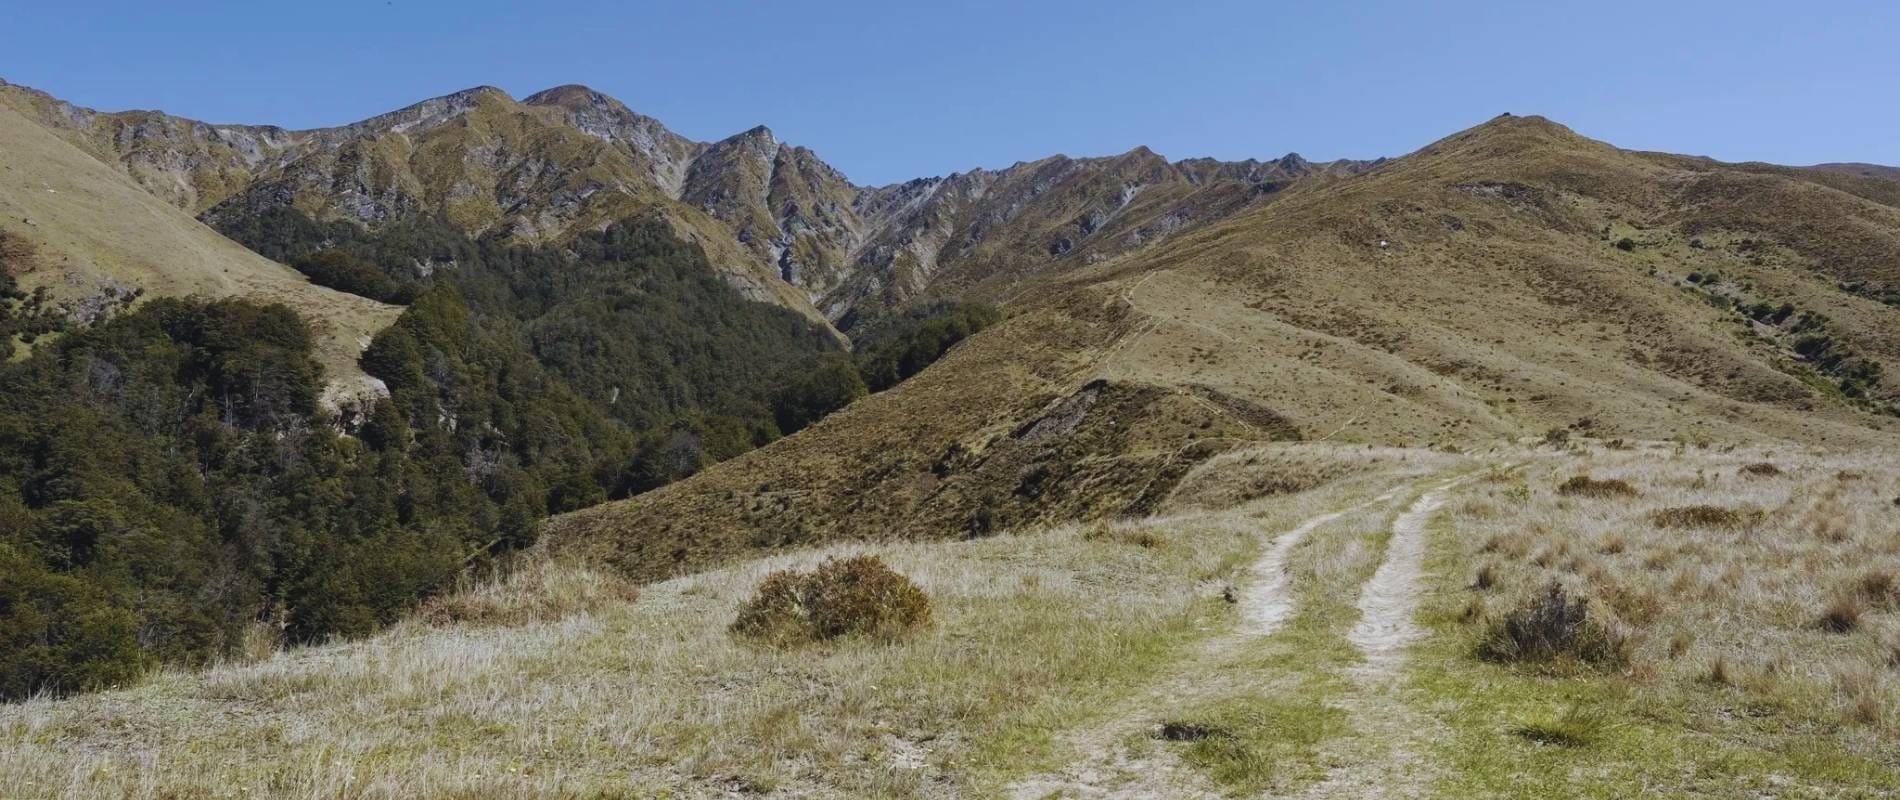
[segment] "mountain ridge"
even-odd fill
[[[1308,176],[1343,177],[1376,162],[1333,161],[1315,165],[1293,154],[1270,161],[1165,160],[1145,147],[1100,157],[1053,156],[1000,169],[977,169],[883,186],[858,186],[807,148],[782,143],[763,125],[714,142],[694,142],[604,94],[577,83],[553,87],[518,100],[494,86],[474,86],[345,125],[294,131],[267,125],[215,125],[154,112],[96,112],[18,85],[0,83],[0,101],[12,105],[174,203],[214,224],[288,205],[320,219],[345,219],[370,225],[417,214],[443,214],[471,232],[556,240],[631,214],[659,213],[683,236],[704,246],[731,283],[746,295],[836,322],[858,311],[898,305],[929,293],[939,268],[973,255],[977,263],[944,279],[950,286],[978,286],[997,270],[1036,270],[1120,252],[1231,211],[1248,199],[1232,195]],[[1211,196],[1168,193],[1176,206],[1141,208],[1140,236],[1080,248],[1102,224],[1128,206],[1126,194],[1152,181],[1192,184]],[[1088,206],[1080,219],[1051,219],[1023,211],[1019,204],[1066,180],[1066,191]],[[978,247],[998,227],[1014,243],[1002,249]],[[1039,257],[997,256],[1039,239]],[[996,186],[1011,206],[987,198]],[[952,191],[917,193],[917,186],[945,187]],[[950,233],[924,228],[950,224]]]

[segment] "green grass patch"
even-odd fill
[[[1255,794],[1271,790],[1284,791],[1321,778],[1326,770],[1319,759],[1323,742],[1348,733],[1347,712],[1328,706],[1313,696],[1241,696],[1187,711],[1165,725],[1193,734],[1180,744],[1180,756],[1231,794]]]

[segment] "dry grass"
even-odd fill
[[[1877,452],[1843,455],[1781,449],[1771,453],[1778,472],[1758,468],[1770,453],[1741,448],[1728,451],[1582,450],[1541,463],[1515,485],[1482,485],[1454,509],[1455,550],[1443,554],[1448,564],[1482,564],[1494,597],[1543,598],[1502,615],[1495,600],[1473,613],[1468,571],[1447,587],[1435,610],[1480,653],[1515,663],[1522,654],[1563,654],[1566,636],[1529,636],[1540,629],[1562,634],[1596,618],[1628,636],[1615,672],[1529,671],[1521,688],[1528,699],[1548,681],[1605,699],[1610,706],[1649,709],[1652,731],[1609,734],[1610,747],[1648,749],[1657,763],[1668,763],[1653,726],[1684,725],[1746,770],[1799,771],[1803,781],[1849,790],[1900,783],[1889,766],[1900,761],[1899,680],[1900,605],[1894,576],[1900,573],[1900,513],[1889,502],[1890,487],[1900,482],[1900,458]],[[1581,474],[1627,483],[1641,493],[1616,504],[1577,504],[1560,476]],[[1791,762],[1776,754],[1816,747],[1832,755],[1821,761]],[[1552,586],[1582,603],[1551,601]],[[1491,755],[1475,755],[1473,763],[1490,764]]]
[[[499,585],[474,586],[372,640],[277,654],[261,663],[161,674],[136,689],[0,708],[0,798],[282,797],[314,798],[722,796],[738,791],[876,797],[980,795],[1050,751],[1055,734],[1087,724],[1163,669],[1186,644],[1221,631],[1237,617],[1219,593],[1258,552],[1262,527],[1286,526],[1340,501],[1323,491],[1255,502],[1248,515],[1183,514],[1155,520],[1074,526],[953,543],[834,547],[790,554],[647,586],[635,597],[623,583],[570,564],[532,564]],[[774,572],[806,572],[859,555],[875,555],[929,594],[933,624],[894,640],[847,636],[796,649],[762,647],[726,632],[758,585]],[[1377,550],[1349,537],[1300,557],[1302,573],[1328,574],[1348,560],[1355,575],[1376,562]]]
[[[457,591],[428,600],[416,611],[415,620],[431,626],[518,626],[534,623],[557,621],[570,616],[594,613],[636,600],[639,594],[636,586],[618,575],[580,565],[561,563],[532,555],[522,562],[523,566],[502,578],[476,582]]]

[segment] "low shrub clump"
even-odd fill
[[[1742,527],[1749,521],[1751,515],[1738,510],[1706,505],[1697,505],[1661,509],[1652,513],[1649,518],[1655,526],[1667,528],[1723,528],[1730,529]]]
[[[1486,660],[1508,663],[1548,662],[1566,659],[1600,665],[1620,664],[1627,659],[1628,645],[1626,637],[1594,617],[1588,599],[1572,595],[1554,580],[1545,589],[1493,623],[1480,639],[1477,655]]]
[[[1598,498],[1631,497],[1640,494],[1635,488],[1625,481],[1614,479],[1596,480],[1587,475],[1576,475],[1558,486],[1558,492],[1563,495]]]
[[[1741,468],[1741,472],[1746,475],[1758,477],[1773,477],[1782,475],[1784,471],[1774,464],[1765,462],[1748,464]]]
[[[825,641],[847,636],[893,639],[930,622],[931,608],[928,596],[905,576],[893,570],[876,556],[858,556],[845,559],[829,559],[809,573],[778,571],[767,576],[752,599],[740,611],[730,630],[736,635],[780,645]]]

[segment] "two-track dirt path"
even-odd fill
[[[1427,738],[1433,735],[1439,723],[1418,711],[1406,695],[1402,671],[1408,645],[1424,634],[1415,617],[1426,585],[1424,567],[1430,521],[1459,481],[1451,480],[1427,491],[1394,520],[1382,563],[1362,589],[1358,603],[1360,618],[1346,637],[1365,660],[1348,673],[1355,690],[1335,704],[1349,715],[1355,735],[1342,742],[1328,757],[1332,765],[1326,778],[1297,795],[1318,800],[1337,798],[1408,798],[1425,796],[1434,776],[1430,763],[1419,754]]]
[[[1135,695],[1102,725],[1072,732],[1062,744],[1078,758],[1061,770],[1018,780],[1006,792],[1012,798],[1185,798],[1222,796],[1198,773],[1163,748],[1127,746],[1131,739],[1139,740],[1175,710],[1197,698],[1222,696],[1255,688],[1273,677],[1240,673],[1220,668],[1279,631],[1296,610],[1287,567],[1295,549],[1318,531],[1354,513],[1391,503],[1409,489],[1394,489],[1368,501],[1309,517],[1278,535],[1248,570],[1249,579],[1236,594],[1240,623],[1232,632],[1211,640],[1170,669],[1168,675]],[[1443,497],[1429,493],[1398,517],[1392,539],[1398,543],[1422,537],[1423,523]],[[1377,612],[1381,627],[1387,624],[1387,615],[1405,612],[1382,588]],[[1417,574],[1417,566],[1395,573],[1394,577]],[[1422,559],[1422,550],[1404,556],[1413,562]],[[1400,589],[1399,584],[1389,579],[1387,589]],[[1408,530],[1396,530],[1401,522]]]

